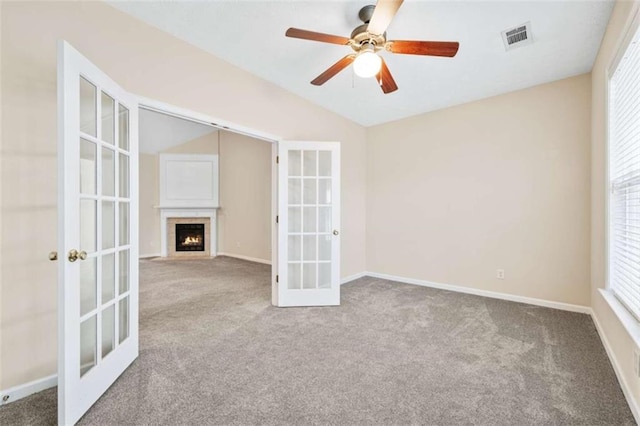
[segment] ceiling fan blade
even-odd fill
[[[367,31],[371,33],[371,34],[380,35],[384,34],[388,27],[404,0],[378,0],[374,10],[374,12],[368,25]]]
[[[376,77],[384,93],[387,94],[396,91],[398,88],[387,66],[385,61],[381,57],[382,61],[381,64],[381,68],[379,72]]]
[[[288,37],[296,38],[315,41],[336,44],[343,45],[347,45],[350,39],[343,37],[322,33],[305,30],[301,29],[293,28],[289,28],[285,34]]]
[[[355,54],[351,54],[344,57],[337,62],[313,80],[311,84],[318,86],[323,84],[334,76],[348,66],[353,62],[355,58]]]
[[[459,48],[459,43],[457,42],[420,41],[398,40],[391,40],[386,45],[386,49],[393,53],[406,54],[452,57],[455,56]]]

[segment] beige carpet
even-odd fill
[[[175,424],[357,424],[608,425],[635,424],[590,316],[367,278],[342,286],[342,306],[330,308],[275,308],[270,305],[270,267],[220,256],[214,260],[181,261],[151,260],[141,261],[140,357],[81,420],[80,424],[110,425]],[[0,424],[54,424],[56,420],[55,389],[0,407]]]

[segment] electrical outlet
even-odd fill
[[[501,280],[505,279],[505,271],[502,269],[498,269],[496,274],[496,278]]]
[[[240,242],[236,242],[236,245],[239,249],[241,245]]]

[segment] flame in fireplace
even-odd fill
[[[183,246],[200,245],[201,243],[201,237],[199,236],[191,237],[193,236],[187,236],[182,243]]]

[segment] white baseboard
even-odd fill
[[[390,275],[372,272],[366,272],[364,275],[372,277],[416,285],[475,295],[480,296],[511,301],[545,307],[574,312],[590,314],[591,308],[587,306],[569,304],[565,303],[546,300],[491,291],[455,285],[438,283],[428,281]]]
[[[247,256],[230,253],[220,252],[217,253],[218,256],[223,256],[235,258],[248,261],[264,264],[271,265],[271,261],[269,260],[261,259]]]
[[[614,354],[614,352],[598,319],[594,312],[591,312],[591,316],[595,325],[596,329],[611,363],[621,388],[632,413],[635,419],[636,423],[640,424],[640,408],[632,395],[631,389],[623,374],[618,361]]]
[[[159,253],[155,254],[143,254],[139,255],[139,259],[143,259],[157,257],[161,257],[161,254]]]
[[[343,285],[350,282],[355,280],[366,276],[367,274],[366,272],[362,272],[360,273],[354,274],[341,279],[341,280],[340,284]]]
[[[0,405],[5,405],[41,391],[57,386],[57,375],[55,374],[50,376],[36,380],[4,390],[0,390]]]

